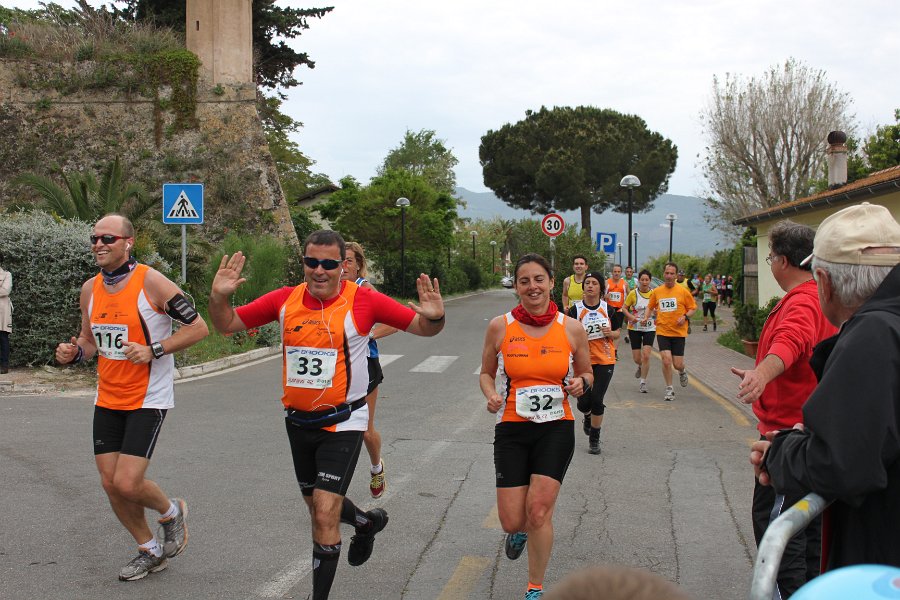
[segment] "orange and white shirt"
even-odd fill
[[[607,303],[601,300],[598,306],[593,309],[587,308],[582,300],[574,304],[576,318],[581,322],[586,332],[589,341],[590,359],[591,364],[610,365],[616,363],[614,342],[609,338],[605,337],[602,327],[611,325],[608,313]]]
[[[656,329],[657,335],[672,337],[686,337],[688,333],[688,318],[680,325],[676,324],[679,317],[685,316],[687,311],[697,309],[695,299],[688,289],[677,284],[670,288],[663,284],[651,291],[648,306],[650,310],[656,309]]]
[[[90,327],[98,352],[98,386],[95,404],[101,407],[118,410],[133,410],[143,408],[168,409],[174,407],[174,355],[167,355],[144,364],[134,364],[126,359],[124,342],[128,341],[146,345],[166,339],[172,334],[172,320],[162,309],[153,305],[145,294],[144,283],[149,267],[138,263],[123,289],[113,293],[106,290],[100,275],[95,278],[88,306]]]
[[[283,390],[282,403],[286,408],[304,411],[320,411],[366,397],[368,383],[368,332],[363,333],[355,321],[352,309],[359,286],[351,282],[346,282],[338,297],[327,306],[316,309],[309,308],[302,302],[308,284],[298,285],[287,299],[281,309],[280,319],[283,345]],[[368,408],[364,406],[353,412],[348,420],[322,429],[333,431],[356,431],[368,429]]]
[[[530,422],[540,423],[558,420],[573,420],[572,412],[563,389],[574,351],[566,335],[565,326],[565,315],[559,313],[544,335],[538,338],[527,335],[521,325],[509,312],[504,316],[506,324],[503,340],[500,346],[499,383],[503,404],[497,414],[497,422]]]
[[[607,288],[607,292],[606,294],[608,305],[613,308],[617,309],[621,309],[624,303],[625,298],[626,286],[625,280],[621,278],[617,282],[610,278],[606,280]]]

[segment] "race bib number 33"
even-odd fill
[[[297,387],[322,389],[331,387],[335,372],[338,353],[338,349],[326,349],[306,347],[295,347],[291,346],[286,348],[286,385],[290,387]]]
[[[99,355],[107,359],[114,360],[127,360],[124,352],[125,348],[125,344],[128,340],[128,326],[116,324],[92,324],[91,329],[97,348]]]
[[[565,416],[564,403],[564,392],[560,385],[538,385],[516,389],[516,412],[519,416],[537,423],[559,420]]]

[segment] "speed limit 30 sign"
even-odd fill
[[[565,223],[561,215],[555,213],[551,213],[543,217],[541,224],[542,233],[550,237],[555,237],[559,235],[564,231]]]

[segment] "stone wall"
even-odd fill
[[[14,177],[27,172],[48,176],[62,184],[59,172],[93,170],[99,177],[104,167],[118,156],[125,168],[128,181],[141,181],[150,192],[161,195],[163,182],[201,182],[205,184],[205,224],[194,228],[209,240],[218,240],[229,231],[273,233],[295,245],[299,245],[257,111],[255,87],[212,85],[201,78],[196,89],[196,122],[186,130],[179,127],[171,107],[172,89],[160,88],[163,111],[153,97],[146,97],[118,84],[104,85],[103,72],[90,63],[64,65],[18,60],[0,60],[0,127],[7,139],[0,146],[0,208],[37,199],[31,190],[12,184]],[[84,72],[79,89],[74,91],[54,82]],[[108,73],[109,80],[141,79],[141,73]]]

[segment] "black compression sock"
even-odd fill
[[[353,525],[357,529],[367,530],[372,523],[367,514],[356,507],[352,501],[345,497],[342,504],[341,517],[342,522]]]
[[[331,545],[323,545],[313,542],[313,600],[327,600],[335,576],[341,549],[341,544]]]

